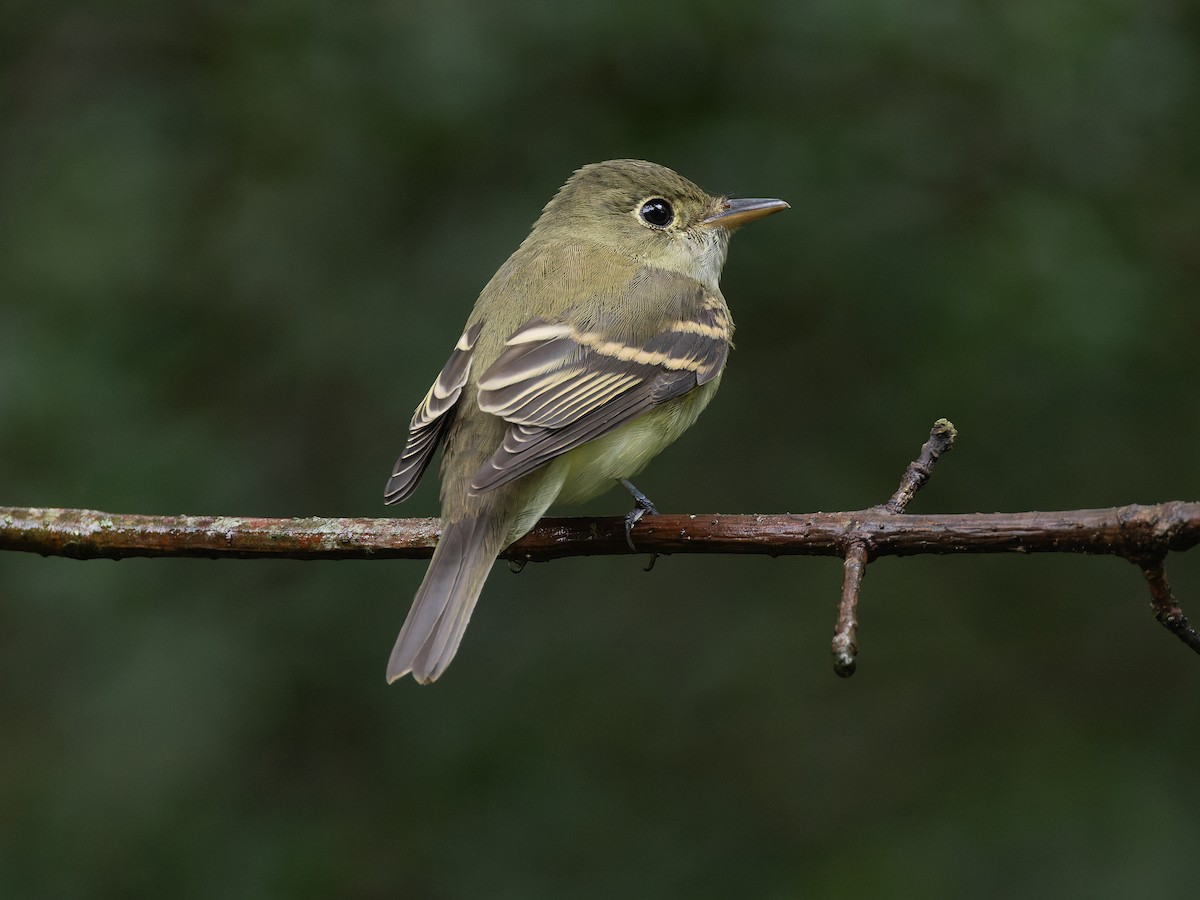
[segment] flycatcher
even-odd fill
[[[526,239],[484,287],[447,362],[411,419],[407,440],[385,489],[385,502],[394,504],[411,496],[439,443],[443,444],[441,538],[389,659],[387,681],[410,674],[421,684],[436,680],[454,657],[497,553],[529,531],[553,502],[582,502],[621,482],[631,491],[638,506],[627,519],[627,531],[652,504],[626,481],[688,428],[716,393],[730,348],[733,323],[718,284],[731,232],[744,223],[789,208],[783,200],[713,197],[670,169],[641,160],[614,160],[581,167],[548,203]]]

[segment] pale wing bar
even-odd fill
[[[453,352],[411,419],[406,445],[395,465],[385,488],[385,503],[392,504],[405,500],[414,492],[453,416],[454,408],[469,377],[473,349],[483,323],[477,323],[465,331],[457,343]]]

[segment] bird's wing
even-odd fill
[[[478,404],[483,411],[502,417],[510,424],[500,447],[472,478],[471,491],[482,493],[514,480],[579,445],[602,436],[655,406],[683,394],[719,375],[726,361],[733,327],[723,300],[697,287],[695,302],[679,304],[680,318],[667,318],[648,338],[629,343],[564,320],[532,319],[511,335],[497,360],[481,375]]]
[[[394,467],[385,489],[385,503],[392,504],[404,500],[413,493],[447,427],[453,418],[455,406],[469,377],[473,351],[482,323],[476,323],[464,332],[447,362],[412,417],[405,447]]]

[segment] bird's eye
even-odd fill
[[[664,228],[670,225],[674,219],[674,210],[670,203],[662,198],[653,198],[646,201],[640,209],[640,217],[648,224],[657,228]]]

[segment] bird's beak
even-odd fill
[[[787,202],[777,199],[752,198],[722,199],[715,211],[698,224],[705,226],[719,226],[731,230],[751,221],[791,208]]]

